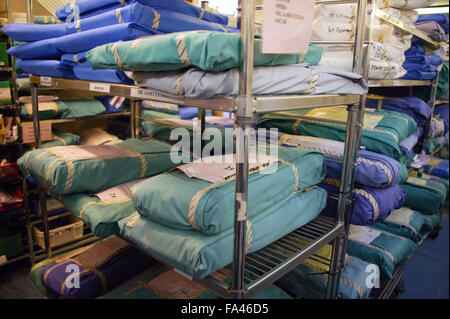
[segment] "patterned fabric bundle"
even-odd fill
[[[49,263],[41,270],[41,278],[42,284],[55,294],[62,296],[67,299],[88,299],[97,297],[116,287],[132,277],[156,263],[156,261],[118,237],[111,237],[98,243],[78,254],[53,263]],[[79,288],[74,285],[74,273],[79,273]]]
[[[57,58],[61,57],[64,53],[77,53],[89,50],[107,43],[122,41],[133,40],[142,37],[162,33],[142,26],[134,23],[122,23],[98,28],[55,38],[27,43],[12,47],[7,52],[11,55],[22,59],[26,59],[30,60],[34,59]]]
[[[311,66],[307,64],[290,64],[292,65],[254,67],[253,95],[313,94],[363,94],[367,93],[367,87],[360,74],[334,70],[324,66]],[[191,68],[181,73],[177,72],[137,72],[132,74],[137,86],[155,89],[175,97],[198,98],[207,99],[219,96],[237,96],[239,91],[239,69],[234,68],[224,72],[208,72],[195,68]]]
[[[203,162],[187,164],[172,172],[152,177],[134,186],[131,190],[135,207],[141,215],[158,223],[175,229],[190,230],[195,229],[207,234],[216,234],[233,227],[233,214],[228,213],[234,211],[235,181],[235,175],[225,176],[219,174],[224,170],[234,172],[235,164],[231,155],[231,161],[224,164],[211,162],[214,157],[206,157]],[[285,148],[278,148],[278,155],[267,161],[257,158],[260,162],[252,168],[253,173],[249,175],[249,187],[247,207],[247,217],[256,217],[273,205],[286,200],[291,194],[301,191],[306,191],[312,186],[321,182],[325,175],[324,156],[320,152],[301,149]],[[213,180],[204,180],[205,173],[201,169],[207,170],[209,174],[218,173],[219,177]],[[266,194],[267,198],[261,201],[261,194]],[[172,190],[167,185],[177,185]]]
[[[283,277],[276,282],[276,284],[292,295],[298,298],[315,299],[324,298],[325,296],[328,278],[327,272],[329,272],[329,267],[322,264],[310,258]],[[341,273],[338,294],[341,298],[348,299],[365,299],[369,297],[371,290],[366,284],[366,280],[369,273],[366,270],[370,264],[356,257],[346,255],[345,265]],[[331,245],[326,245],[315,254],[330,259],[332,249]]]
[[[424,224],[424,220],[422,214],[416,211],[410,209],[406,207],[403,207],[399,209],[391,212],[391,213],[385,220],[375,224],[372,226],[378,229],[384,230],[390,233],[396,234],[406,238],[410,239],[416,243],[420,242],[423,239],[420,232]]]
[[[69,194],[87,191],[92,192],[97,192],[122,183],[164,172],[176,166],[170,159],[171,145],[156,141],[142,141],[134,139],[130,139],[121,143],[113,145],[93,145],[54,147],[46,149],[40,149],[28,152],[18,160],[18,166],[24,174],[46,187],[49,192],[56,195]]]
[[[106,108],[100,101],[94,100],[66,100],[62,101],[58,100],[57,101],[43,102],[39,103],[39,120],[45,120],[57,118],[66,119],[75,119],[99,115],[106,112]],[[32,103],[25,103],[21,110],[21,117],[30,121],[33,117]]]
[[[15,40],[27,42],[36,41],[59,37],[74,33],[81,32],[117,24],[122,23],[135,23],[149,29],[153,29],[165,33],[196,30],[206,30],[224,32],[240,32],[237,29],[212,23],[178,13],[161,9],[155,9],[138,3],[113,10],[88,18],[79,20],[79,22],[75,22],[69,21],[69,23],[49,25],[39,25],[28,23],[16,23],[7,25],[3,30],[10,37]]]
[[[386,219],[393,210],[398,209],[402,206],[405,200],[405,191],[397,184],[387,188],[378,189],[380,188],[359,187],[353,190],[353,201],[350,218],[350,223],[363,226],[367,225],[371,225],[375,223]],[[319,186],[325,189],[328,193],[338,194],[339,190],[339,180],[335,180],[327,178]],[[326,206],[322,214],[326,216],[335,217],[336,215],[338,202],[335,198],[328,197]]]
[[[409,239],[393,234],[377,229],[371,227],[351,225],[347,249],[347,253],[352,256],[355,256],[367,262],[375,264],[379,266],[381,275],[390,279],[391,278],[396,265],[410,257],[415,251],[417,247],[415,243]]]
[[[430,176],[423,174],[421,178],[417,177],[417,172],[411,171],[408,179],[405,184],[400,185],[406,192],[406,199],[404,205],[416,210],[424,214],[434,214],[440,211],[445,202],[448,193],[446,185],[439,180],[432,180]]]
[[[427,163],[424,167],[424,172],[430,175],[431,175],[443,178],[449,179],[449,160],[446,160],[435,157],[431,157]]]
[[[414,97],[398,97],[392,98],[373,96],[369,96],[366,100],[366,108],[380,108],[386,110],[394,111],[407,114],[413,118],[416,122],[418,126],[421,126],[425,121],[431,117],[432,111],[429,105],[422,100],[418,98]]]
[[[203,278],[209,274],[222,268],[231,263],[233,259],[232,249],[234,234],[233,227],[214,235],[208,235],[195,230],[179,230],[156,223],[136,213],[118,222],[122,237],[134,243],[157,258],[194,278]],[[318,187],[305,192],[297,192],[289,196],[284,200],[273,205],[256,216],[247,219],[246,228],[246,239],[245,244],[247,253],[257,251],[316,218],[325,205],[326,199],[326,192]],[[178,187],[174,184],[172,188]]]
[[[111,43],[97,47],[89,51],[86,56],[91,66],[95,69],[119,69],[131,71],[167,71],[184,69],[194,65],[203,70],[217,72],[239,67],[242,61],[241,38],[240,34],[235,34],[207,31],[192,31],[161,35],[117,43]],[[267,66],[274,65],[297,64],[303,56],[299,54],[262,54],[261,48],[262,44],[262,39],[255,39],[255,53],[254,62],[255,66]]]
[[[61,203],[78,218],[84,221],[93,232],[95,236],[104,238],[119,233],[118,221],[129,216],[135,212],[129,188],[141,180],[137,180],[115,186],[99,193],[90,195],[85,193],[81,193],[63,196],[58,197]]]
[[[99,299],[219,299],[219,296],[208,290],[194,281],[188,279],[176,271],[160,264],[157,264],[146,271],[138,275],[111,292],[100,297]],[[271,285],[253,297],[253,299],[293,299],[282,290],[275,285]],[[225,282],[227,277],[221,273],[230,273],[226,268],[210,275],[220,281]]]
[[[395,184],[404,182],[407,178],[407,172],[405,167],[397,161],[384,155],[361,149],[358,154],[357,161],[357,165],[355,169],[355,184],[364,185],[375,188],[389,187]],[[291,147],[304,148],[319,151],[325,154],[328,158],[326,159],[327,177],[334,179],[339,179],[341,175],[342,164],[332,159],[342,159],[344,155],[344,143],[336,141],[308,136],[280,134],[279,140],[275,141],[280,145],[286,147]]]
[[[399,148],[399,143],[417,130],[417,124],[409,115],[392,111],[380,110],[372,110],[370,109],[365,111],[362,139],[361,144],[368,150],[386,155],[400,161],[403,155]],[[310,117],[315,119],[296,119],[278,115],[266,114],[259,119],[257,127],[268,128],[277,128],[281,131],[286,133],[302,135],[307,135],[341,141],[345,140],[346,124],[331,124],[321,121],[321,118],[339,120],[345,122],[347,119],[347,112],[346,108],[340,107],[329,107],[327,108],[322,108],[291,111],[289,113]]]

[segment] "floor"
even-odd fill
[[[404,276],[404,281],[405,291],[397,297],[401,299],[449,299],[449,217],[448,206],[444,208],[441,224],[442,228],[438,237],[434,239],[428,238],[426,239],[415,254],[407,264]],[[29,264],[25,261],[4,267],[0,267],[0,299],[45,299],[31,282],[29,275]]]

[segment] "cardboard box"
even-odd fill
[[[24,144],[35,143],[35,136],[33,123],[22,123],[22,136],[23,142]],[[52,130],[52,126],[51,123],[42,123],[41,121],[40,126],[40,130],[41,142],[53,140]]]

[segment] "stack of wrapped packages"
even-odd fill
[[[412,35],[405,34],[392,26],[382,22],[375,16],[373,27],[371,26],[372,39],[370,50],[369,79],[377,80],[384,79],[398,79],[405,75],[406,71],[402,66],[405,59],[404,52],[410,47]],[[337,4],[329,5],[323,4],[316,6],[315,12],[312,41],[354,41],[355,37],[357,13],[357,4]],[[324,51],[321,64],[330,66],[351,72],[353,63],[353,47],[346,45],[323,45]],[[413,10],[402,8],[387,7],[384,3],[378,4],[381,10],[405,23],[411,24],[416,21],[418,14]],[[367,25],[370,25],[370,15],[367,19]]]

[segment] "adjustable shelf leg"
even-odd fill
[[[138,118],[140,114],[139,107],[140,104],[138,100],[134,99],[130,101],[131,112],[130,117],[130,128],[131,138],[139,138],[139,134],[140,130],[139,125],[139,120]]]
[[[49,224],[48,213],[46,205],[46,194],[44,190],[40,189],[39,190],[39,205],[42,216],[42,221],[44,233],[45,249],[47,259],[48,258],[52,256],[52,249],[51,249],[49,233],[50,232],[49,228]]]
[[[344,158],[342,167],[337,216],[338,223],[345,223],[345,234],[340,236],[334,241],[327,289],[326,294],[326,298],[336,298],[339,287],[340,274],[345,258],[346,244],[346,240],[349,231],[351,204],[353,182],[354,180],[354,172],[357,154],[359,148],[357,132],[358,118],[358,105],[352,105],[348,107],[348,112]]]

